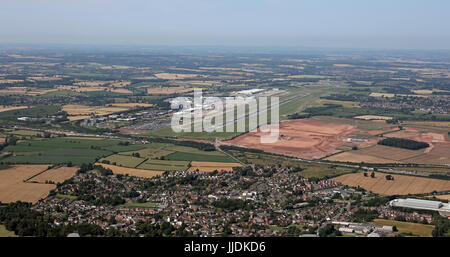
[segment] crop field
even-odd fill
[[[196,74],[192,74],[174,73],[156,73],[158,74],[154,74],[154,76],[160,79],[175,80],[180,79],[193,78],[199,76]]]
[[[187,88],[183,86],[179,86],[175,87],[157,87],[147,88],[147,94],[158,94],[156,95],[163,94],[167,94],[184,93],[189,92],[193,90],[193,88]]]
[[[139,169],[122,167],[106,164],[100,163],[96,163],[96,165],[100,165],[104,167],[112,170],[114,174],[119,174],[132,176],[148,178],[161,175],[165,172],[164,171],[150,170]]]
[[[67,112],[70,116],[90,115],[92,114],[101,116],[111,114],[116,112],[120,112],[128,110],[130,108],[118,107],[111,107],[97,106],[75,105],[69,104],[71,105],[64,105],[62,109],[62,110]]]
[[[368,191],[382,195],[398,195],[419,194],[450,190],[450,181],[420,177],[392,174],[395,180],[386,180],[386,174],[376,172],[375,178],[371,178],[369,173],[366,178],[362,173],[354,173],[343,175],[333,179],[334,180],[346,185],[354,187],[361,187]]]
[[[201,161],[220,162],[234,162],[234,160],[224,155],[221,156],[217,155],[200,154],[196,153],[178,152],[177,152],[170,154],[165,157],[166,160],[185,161],[189,160],[192,161]]]
[[[119,145],[119,140],[114,140],[104,139],[100,140],[96,139],[87,139],[79,138],[75,139],[60,137],[62,138],[56,138],[37,140],[27,140],[21,141],[15,145],[10,145],[3,150],[6,152],[13,152],[12,156],[3,159],[4,162],[15,163],[28,163],[32,164],[53,163],[66,163],[71,162],[79,165],[83,163],[88,163],[93,161],[97,158],[105,157],[110,155],[114,152],[127,151],[142,149],[143,147],[139,145],[128,145],[130,146]]]
[[[74,176],[75,176],[76,172],[78,169],[78,167],[58,167],[60,168],[46,170],[46,171],[41,174],[38,175],[30,180],[30,182],[44,183],[47,181],[51,181],[57,183],[61,183],[70,178]]]
[[[421,237],[432,237],[432,232],[435,226],[431,225],[423,224],[408,222],[380,219],[374,219],[373,224],[384,226],[396,226],[399,232],[409,232]]]
[[[392,117],[385,116],[373,115],[362,115],[360,116],[353,117],[356,119],[369,120],[392,120]]]
[[[115,104],[111,104],[111,106],[116,107],[135,108],[136,107],[149,107],[153,106],[152,104],[140,103],[113,103]]]
[[[0,106],[0,112],[10,111],[13,110],[24,109],[28,108],[28,106]]]
[[[144,169],[154,170],[173,171],[183,171],[187,169],[188,167],[189,161],[176,161],[160,160],[156,160],[150,159],[138,166],[137,168]]]
[[[191,167],[187,170],[190,171],[198,171],[196,170],[203,172],[211,172],[216,170],[219,171],[232,171],[234,166],[235,167],[241,167],[242,165],[238,163],[231,163],[215,162],[211,162],[191,161]]]
[[[48,165],[17,165],[7,169],[0,170],[0,202],[6,203],[18,201],[30,202],[34,203],[38,201],[39,199],[44,198],[48,195],[49,191],[57,187],[53,184],[30,183],[24,181],[43,171],[45,171],[48,167]]]
[[[142,158],[124,155],[116,154],[100,159],[99,161],[101,162],[105,160],[110,162],[112,164],[118,166],[122,166],[127,167],[134,168],[144,161],[145,161],[145,158]]]

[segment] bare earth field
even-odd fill
[[[112,170],[114,174],[120,174],[139,177],[149,178],[161,175],[165,172],[163,171],[147,170],[131,168],[122,167],[106,164],[100,163],[96,163],[96,165],[100,165],[106,168],[108,168]]]
[[[286,121],[280,123],[280,138],[277,142],[268,144],[261,144],[260,139],[265,133],[260,132],[244,134],[232,140],[227,142],[235,145],[252,148],[260,149],[269,152],[302,158],[311,159],[317,159],[340,151],[335,149],[345,144],[343,139],[347,138],[353,133],[357,131],[355,126],[344,124],[327,123],[310,119],[302,119]]]
[[[443,191],[450,190],[450,181],[411,176],[399,175],[393,174],[394,180],[386,180],[386,173],[376,173],[375,178],[371,178],[369,174],[366,178],[362,173],[351,173],[334,178],[332,179],[343,184],[354,187],[361,187],[368,191],[382,195],[400,195],[415,194],[430,193],[434,191]]]
[[[20,201],[31,202],[33,203],[38,201],[39,199],[44,198],[48,195],[49,191],[56,188],[56,185],[50,184],[30,183],[22,182],[25,180],[47,169],[49,165],[17,165],[11,168],[3,170],[0,170],[0,202],[6,203],[11,202]]]

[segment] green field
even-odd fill
[[[142,158],[124,155],[116,154],[103,158],[99,160],[99,162],[108,161],[114,165],[126,167],[133,168],[137,167],[140,164],[145,161],[145,158]]]
[[[188,167],[189,161],[182,161],[162,160],[148,160],[137,167],[137,168],[144,169],[154,170],[171,171],[183,171],[187,169]]]
[[[79,197],[71,195],[60,194],[56,194],[55,196],[56,198],[67,199],[75,200]]]
[[[133,208],[156,208],[158,205],[158,203],[154,202],[136,203],[138,202],[129,202],[122,205],[120,205],[120,207]]]
[[[93,162],[98,158],[109,156],[115,152],[124,151],[129,151],[135,149],[142,149],[143,147],[139,145],[131,145],[129,146],[119,145],[120,141],[107,139],[101,140],[97,140],[77,138],[56,138],[36,140],[27,140],[21,141],[15,145],[11,145],[2,150],[5,152],[13,152],[14,155],[1,160],[4,162],[37,164],[48,163],[64,163],[71,162],[74,164],[78,164]]]
[[[224,156],[219,156],[203,154],[192,153],[180,152],[176,152],[166,156],[165,159],[169,160],[182,161],[199,161],[220,162],[235,162],[235,161],[227,156],[223,155]]]

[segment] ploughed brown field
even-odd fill
[[[386,175],[388,174],[376,172],[375,174],[375,178],[371,178],[369,172],[367,178],[361,173],[353,173],[340,176],[332,179],[334,180],[348,186],[365,188],[365,190],[382,195],[400,195],[415,194],[430,193],[434,191],[443,191],[450,190],[450,181],[420,177],[409,176],[403,175],[391,174],[394,178],[394,180],[386,180]]]
[[[264,144],[261,143],[261,136],[268,135],[268,133],[263,133],[259,131],[255,133],[247,133],[227,142],[239,146],[260,149],[268,152],[309,159],[318,159],[340,151],[335,149],[347,143],[343,140],[347,138],[352,134],[358,130],[355,126],[346,124],[328,123],[310,119],[302,119],[300,120],[293,120],[280,122],[280,136],[278,141],[274,143]]]

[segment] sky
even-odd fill
[[[302,47],[408,49],[450,49],[450,1],[446,0],[208,0],[70,0],[0,0],[0,43],[59,44],[129,45],[200,46],[279,46]]]

